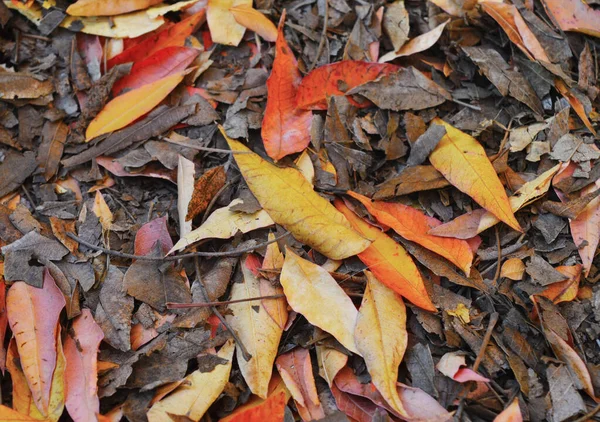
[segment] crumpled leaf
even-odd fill
[[[339,199],[334,202],[337,209],[344,214],[356,230],[365,236],[374,239],[372,244],[365,250],[358,254],[358,258],[371,270],[378,280],[397,293],[424,309],[435,312],[436,308],[429,297],[421,275],[413,260],[404,248],[384,233],[380,229],[370,225],[355,214]]]
[[[104,336],[102,331],[95,321],[89,309],[82,309],[82,313],[74,321],[68,336],[65,341],[64,350],[67,363],[66,380],[66,406],[69,414],[75,422],[83,422],[94,420],[99,413],[99,405],[97,379],[97,356],[100,344]]]
[[[200,420],[209,407],[220,395],[228,381],[232,363],[233,353],[236,346],[232,339],[224,344],[216,355],[221,361],[209,372],[203,372],[199,369],[193,372],[185,378],[184,382],[169,395],[153,405],[147,413],[150,422],[172,422],[174,417],[184,417],[194,420]]]
[[[252,357],[248,360],[245,359],[241,349],[237,348],[237,360],[243,376],[251,391],[261,398],[266,399],[272,369],[277,353],[280,338],[283,330],[261,306],[256,306],[256,302],[247,301],[228,305],[229,309],[233,312],[232,316],[226,316],[229,322]],[[251,270],[247,264],[251,257],[246,257],[243,261],[241,266],[244,279],[244,283],[234,283],[231,290],[231,300],[241,300],[261,296],[259,279]]]
[[[360,354],[356,346],[354,338],[354,329],[358,313],[353,303],[329,272],[315,264],[302,258],[288,248],[280,279],[288,302],[294,311],[300,313],[312,324],[331,334],[345,347],[352,352]]]
[[[48,415],[50,395],[53,374],[57,363],[56,334],[58,327],[58,319],[61,311],[65,305],[65,299],[47,270],[45,270],[43,287],[39,289],[20,281],[14,283],[9,290],[7,296],[7,310],[10,327],[14,334],[22,366],[35,404],[43,416]]]
[[[86,142],[102,134],[109,133],[124,127],[151,110],[157,105],[182,81],[185,74],[184,72],[179,72],[154,82],[132,90],[118,97],[107,103],[100,113],[91,122],[86,131]]]
[[[255,32],[269,42],[274,42],[277,40],[278,32],[274,24],[263,14],[259,11],[245,4],[241,4],[230,8],[229,10],[233,16],[237,23]]]
[[[473,198],[477,203],[514,229],[518,231],[522,231],[514,215],[504,188],[497,175],[483,148],[476,139],[457,129],[439,118],[435,118],[431,123],[445,126],[446,134],[429,157],[431,164],[439,171],[456,187]]]
[[[301,110],[296,107],[296,97],[302,80],[297,61],[287,43],[283,30],[285,13],[283,13],[279,25],[276,46],[276,52],[271,73],[267,81],[267,102],[262,123],[261,134],[267,154],[276,161],[290,154],[302,151],[307,147],[310,141],[310,131],[312,119],[312,112]]]
[[[445,27],[451,20],[447,20],[430,31],[420,35],[408,41],[400,48],[397,51],[388,53],[383,56],[379,59],[379,63],[384,63],[395,59],[395,58],[407,56],[424,51],[432,47],[439,39]]]
[[[206,15],[211,37],[214,43],[236,46],[240,43],[245,32],[246,28],[237,22],[233,13],[229,10],[234,7],[252,7],[252,0],[208,0]]]
[[[376,279],[373,274],[366,271],[367,283],[357,319],[355,330],[355,340],[357,347],[363,356],[373,383],[392,408],[402,416],[407,416],[406,412],[398,394],[396,386],[398,375],[398,368],[402,360],[407,346],[406,315],[406,308],[401,298],[395,293]]]
[[[327,200],[321,197],[314,191],[312,186],[297,169],[289,168],[279,168],[269,163],[240,143],[225,136],[231,150],[250,152],[243,154],[235,154],[235,159],[248,186],[263,208],[271,217],[275,223],[279,224],[291,232],[296,239],[310,246],[331,259],[342,259],[356,254],[367,248],[370,242],[354,230],[342,214],[337,211]],[[295,204],[294,212],[290,213],[287,204]]]
[[[146,9],[161,2],[161,0],[131,0],[109,1],[87,0],[79,0],[67,7],[67,13],[72,16],[106,16],[117,15],[138,10]]]
[[[386,75],[399,70],[399,66],[388,64],[380,64],[369,62],[349,60],[322,66],[321,66],[308,73],[302,80],[297,92],[296,103],[297,107],[304,109],[315,110],[327,110],[328,106],[327,101],[327,97],[343,95],[349,90],[366,82],[374,80],[383,75]],[[370,102],[358,102],[350,97],[349,98],[354,106],[361,107],[366,107],[370,105]]]

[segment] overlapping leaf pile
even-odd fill
[[[600,365],[597,338],[600,333],[600,262],[600,180],[598,54],[600,11],[597,2],[578,0],[434,0],[423,1],[283,0],[79,0],[75,2],[5,0],[0,3],[0,219],[0,371],[11,376],[1,386],[0,420],[149,421],[328,421],[587,420],[597,412]]]

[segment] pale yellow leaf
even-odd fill
[[[171,415],[196,421],[200,420],[213,402],[219,397],[228,381],[232,364],[232,360],[235,344],[231,339],[221,347],[218,353],[219,358],[227,360],[227,364],[217,364],[211,372],[203,372],[196,370],[186,377],[184,381],[174,392],[151,407],[147,414],[149,422],[173,422]]]
[[[331,259],[343,259],[358,254],[368,247],[371,242],[355,231],[345,217],[328,201],[315,192],[312,186],[297,169],[278,167],[266,161],[239,142],[228,138],[222,129],[222,132],[232,151],[242,151],[247,153],[234,155],[237,164],[248,186],[263,208],[275,222],[291,232],[297,240],[314,248],[319,252]]]
[[[317,358],[319,369],[319,373],[327,382],[329,386],[331,386],[337,374],[346,364],[348,360],[348,356],[337,349],[317,344],[316,348]]]
[[[248,301],[227,305],[234,315],[228,315],[227,319],[252,357],[246,362],[240,347],[237,351],[237,360],[243,376],[251,391],[261,398],[266,399],[273,366],[276,356],[281,335],[283,330],[271,317],[265,309],[256,302]],[[244,283],[234,283],[231,290],[231,300],[247,299],[261,296],[259,280],[248,267],[244,258],[241,267],[244,279]]]
[[[246,28],[238,23],[230,11],[232,7],[252,7],[252,0],[208,0],[207,11],[207,20],[212,40],[216,43],[235,46],[239,44],[246,30]]]
[[[95,201],[92,209],[94,213],[100,221],[103,231],[107,231],[110,230],[112,224],[113,218],[112,212],[105,201],[103,196],[100,191],[96,191]]]
[[[195,167],[194,163],[183,156],[179,154],[179,158],[177,172],[177,186],[178,196],[177,207],[180,226],[180,230],[179,234],[182,238],[192,231],[192,221],[186,221],[188,206],[192,198],[194,190],[194,183]]]
[[[278,32],[277,27],[263,14],[259,11],[251,7],[243,6],[230,7],[230,11],[233,15],[236,22],[248,29],[255,32],[267,41],[274,42],[277,40]]]
[[[309,182],[312,186],[314,184],[315,170],[309,155],[306,149],[300,155],[295,161],[295,163],[298,169],[302,174]]]
[[[406,317],[406,309],[401,297],[376,279],[370,272],[366,271],[367,283],[358,316],[354,335],[356,344],[364,359],[373,383],[377,389],[393,409],[401,415],[406,416],[406,412],[397,391],[398,368],[404,355],[407,344]]]
[[[289,304],[297,312],[301,314],[312,324],[331,334],[345,347],[352,352],[360,354],[356,346],[354,338],[354,329],[358,313],[352,301],[344,291],[327,271],[319,266],[300,257],[288,247],[280,279]]]
[[[524,275],[526,267],[522,260],[518,258],[509,258],[502,266],[500,276],[508,278],[512,280],[518,281],[522,279]]]

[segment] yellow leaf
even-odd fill
[[[231,207],[242,203],[242,199],[235,199],[226,207],[215,210],[203,224],[180,239],[169,252],[169,254],[182,249],[192,244],[201,240],[210,238],[227,239],[239,232],[245,233],[254,230],[275,224],[267,212],[263,210],[250,214],[235,211],[231,211]]]
[[[219,397],[228,381],[232,364],[232,360],[235,344],[231,339],[221,347],[217,355],[219,358],[227,360],[227,364],[217,364],[211,372],[203,372],[196,370],[186,377],[184,381],[174,392],[151,407],[147,414],[149,422],[173,422],[173,417],[181,416],[181,419],[200,420],[213,402]]]
[[[295,161],[295,165],[296,165],[298,169],[303,175],[312,185],[314,184],[315,170],[309,155],[305,149]]]
[[[251,7],[243,5],[241,6],[236,6],[229,9],[237,23],[255,32],[269,42],[276,42],[278,33],[277,28],[265,15]]]
[[[267,245],[265,254],[264,259],[262,264],[262,268],[267,269],[281,269],[283,265],[284,257],[280,250],[279,245],[275,242]],[[275,235],[272,233],[268,233],[268,240],[271,241],[275,240]]]
[[[518,231],[522,231],[514,215],[504,188],[497,175],[483,148],[476,139],[446,123],[440,117],[432,120],[432,124],[444,125],[446,133],[429,157],[431,164],[452,184],[460,190],[473,198],[477,203],[514,229]]]
[[[208,0],[207,11],[207,21],[213,42],[221,44],[236,46],[240,43],[245,32],[246,28],[237,22],[233,14],[230,9],[236,7],[243,7],[252,8],[252,0]]]
[[[325,345],[321,345],[317,344],[316,348],[317,358],[319,369],[319,373],[327,382],[330,387],[333,383],[336,375],[346,364],[348,360],[348,356],[336,349]]]
[[[0,420],[10,422],[24,421],[28,421],[37,422],[37,419],[22,414],[4,405],[0,405]]]
[[[117,15],[147,8],[161,2],[161,0],[122,0],[118,1],[98,0],[79,0],[67,8],[67,13],[72,16],[108,16]]]
[[[113,215],[104,199],[103,195],[98,191],[96,191],[95,199],[94,204],[92,209],[94,213],[100,221],[103,231],[108,231],[111,227],[113,219]]]
[[[283,329],[276,323],[262,306],[257,306],[257,302],[247,301],[228,305],[234,315],[228,315],[227,319],[252,357],[246,361],[240,348],[237,349],[237,360],[243,376],[251,391],[261,398],[266,399],[273,366],[277,353],[280,339]],[[248,267],[244,259],[241,266],[244,279],[244,283],[234,283],[231,292],[231,300],[238,300],[261,296],[259,280]]]
[[[525,270],[525,265],[521,259],[517,258],[510,258],[502,265],[500,277],[505,277],[517,281],[522,280]]]
[[[261,205],[274,221],[292,233],[297,240],[310,246],[331,259],[343,259],[359,253],[368,247],[370,242],[354,230],[344,216],[339,212],[325,199],[316,193],[311,185],[298,170],[291,168],[280,168],[270,163],[253,153],[235,154],[235,159],[250,189]],[[222,128],[221,130],[232,151],[251,151],[239,142],[228,138]]]
[[[366,271],[367,283],[358,316],[354,335],[357,347],[363,356],[369,373],[375,386],[391,407],[402,416],[407,416],[406,412],[397,391],[398,368],[404,355],[407,345],[406,316],[406,309],[401,297],[380,282],[370,273],[370,272]]]
[[[180,72],[161,79],[155,82],[141,86],[117,97],[105,105],[101,112],[91,122],[86,131],[86,142],[100,135],[123,128],[138,118],[150,111],[164,99],[182,80],[186,72]]]
[[[354,329],[358,313],[352,301],[328,272],[317,265],[300,257],[288,247],[280,279],[289,304],[297,312],[301,314],[312,324],[333,335],[344,347],[353,352],[359,354],[354,338]]]

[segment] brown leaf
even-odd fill
[[[55,122],[47,121],[42,130],[42,142],[39,148],[37,158],[40,168],[43,172],[44,177],[46,181],[55,175],[58,170],[59,162],[62,156],[69,129],[67,125],[61,121]]]
[[[194,184],[194,189],[191,201],[190,201],[185,219],[187,221],[191,220],[201,213],[205,211],[215,194],[225,185],[226,179],[226,174],[223,166],[218,166],[206,171]]]
[[[594,191],[574,199],[567,202],[545,201],[542,205],[542,209],[555,215],[571,219],[575,219],[588,205],[593,200],[600,194],[600,189],[593,190]]]
[[[0,186],[0,197],[2,197],[21,186],[24,181],[33,173],[37,166],[37,163],[34,152],[28,151],[23,154],[10,150],[9,150],[4,160],[0,166],[0,179],[2,182]]]
[[[0,92],[2,92],[2,100],[27,99],[33,99],[48,95],[54,92],[54,86],[50,80],[43,81],[30,74],[15,72],[0,72]]]

